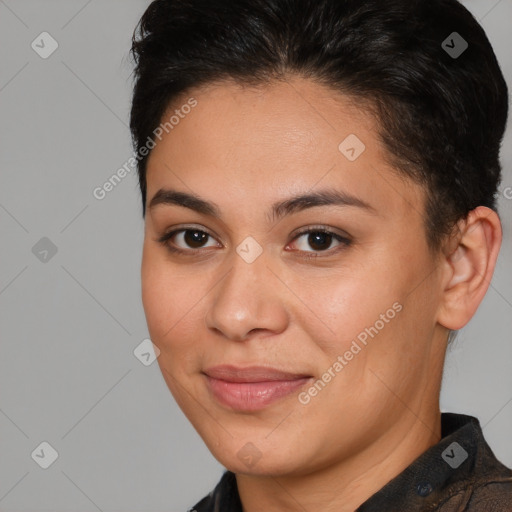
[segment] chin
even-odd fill
[[[277,451],[274,446],[265,445],[263,437],[253,442],[246,439],[241,442],[237,442],[233,440],[228,444],[220,443],[220,445],[212,446],[207,442],[208,448],[217,461],[230,471],[237,474],[241,474],[266,477],[279,477],[292,474],[300,473],[304,466],[299,460],[290,458],[289,450]]]

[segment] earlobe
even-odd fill
[[[437,320],[444,327],[455,331],[466,325],[474,314],[486,293],[492,278],[501,243],[502,235],[501,225],[498,215],[492,210],[486,207],[480,206],[469,213],[467,219],[460,221],[458,225],[457,235],[452,238],[449,243],[450,247],[443,259],[446,277],[443,284],[442,297]]]

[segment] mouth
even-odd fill
[[[208,389],[215,400],[222,405],[236,411],[254,411],[262,409],[298,390],[309,382],[314,377],[306,374],[289,372],[269,367],[255,366],[243,368],[227,365],[211,367],[203,371]]]

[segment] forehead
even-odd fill
[[[217,200],[216,191],[222,191],[224,197],[233,203],[261,201],[275,202],[286,195],[332,186],[346,191],[388,212],[401,212],[422,201],[422,191],[409,180],[405,180],[388,165],[388,156],[379,139],[377,120],[355,100],[310,80],[295,78],[256,86],[245,86],[232,82],[221,82],[188,91],[175,101],[162,118],[163,123],[173,115],[179,114],[179,122],[162,135],[149,157],[147,166],[148,202],[159,189],[168,186],[192,188],[197,194]],[[191,97],[197,102],[193,108],[180,110]]]
[[[231,147],[234,153],[249,152],[252,158],[265,150],[282,151],[292,148],[287,154],[288,159],[294,155],[299,159],[316,156],[314,150],[325,149],[331,152],[346,135],[357,132],[360,139],[366,139],[369,144],[375,146],[369,135],[377,129],[377,121],[362,108],[362,104],[347,96],[307,79],[295,77],[285,80],[250,86],[230,81],[213,83],[190,91],[174,101],[164,116],[164,121],[192,97],[197,101],[197,106],[180,123],[173,130],[177,144],[182,141],[180,135],[187,138],[187,142],[193,142],[195,134],[207,150],[220,144],[225,148]],[[220,152],[213,151],[220,158]]]

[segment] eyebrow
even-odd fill
[[[324,189],[312,193],[308,193],[291,197],[285,200],[274,203],[271,207],[269,214],[273,220],[314,207],[334,205],[339,206],[349,206],[356,207],[367,210],[368,212],[376,215],[377,211],[371,205],[360,199],[343,191],[331,189]],[[206,200],[196,195],[190,193],[169,189],[159,189],[149,203],[148,210],[152,209],[158,205],[176,205],[184,207],[205,215],[217,218],[222,218],[221,211],[217,204]]]

